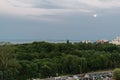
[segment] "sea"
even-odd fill
[[[36,42],[42,42],[45,41],[43,42],[56,43],[66,43],[67,40],[29,40],[31,39],[27,40],[22,40],[24,39],[20,40],[22,39],[17,39],[15,40],[0,40],[0,43],[4,44],[4,43],[17,44],[31,43]],[[73,43],[77,42],[81,42],[83,40],[69,40],[69,42]]]

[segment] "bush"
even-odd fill
[[[120,80],[120,68],[116,68],[113,72],[113,78],[116,80]]]

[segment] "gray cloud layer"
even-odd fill
[[[119,34],[120,26],[119,28],[120,22],[120,17],[118,13],[119,11],[120,13],[120,1],[118,0],[0,0],[0,26],[1,24],[0,34],[1,38],[5,38],[6,39],[10,38],[19,39],[23,38],[24,39],[34,39],[49,39],[88,39],[86,38],[93,39],[104,38],[108,37],[111,38],[111,36],[116,36],[114,35]],[[55,22],[46,22],[46,21],[50,21],[53,20]],[[92,17],[96,15],[98,16],[94,17]],[[59,21],[58,23],[56,22],[57,20]],[[28,19],[30,20],[25,20]],[[107,13],[107,17],[106,15]]]
[[[120,7],[120,1],[118,0],[8,0],[15,5],[17,5],[23,7],[23,6],[26,7],[32,7],[37,6],[46,8],[48,6],[55,6],[52,8],[55,8],[59,6],[59,7],[64,8],[74,8],[89,7],[103,8],[107,8]]]
[[[43,18],[43,16],[48,15],[64,15],[69,14],[70,16],[70,13],[84,13],[89,14],[98,13],[99,15],[99,11],[105,11],[103,10],[107,11],[104,9],[111,9],[111,10],[116,8],[116,9],[120,8],[120,1],[118,0],[0,0],[0,13],[3,13],[12,15],[16,15],[25,17],[26,16],[28,18],[36,18],[32,16],[40,16],[42,20]],[[47,18],[46,20],[48,20]]]

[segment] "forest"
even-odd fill
[[[43,42],[37,42],[20,44],[10,45],[1,45],[0,48],[0,80],[25,80],[29,79],[30,80],[33,78],[45,78],[57,76],[66,75],[79,74],[83,73],[96,71],[103,70],[112,70],[115,68],[116,68],[120,67],[120,46],[107,43],[87,43],[89,44],[78,42],[72,43],[67,40],[66,43],[52,43],[41,41]]]

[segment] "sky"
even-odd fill
[[[120,0],[0,0],[0,41],[3,40],[52,40],[92,40],[105,39],[110,40],[120,35]]]

